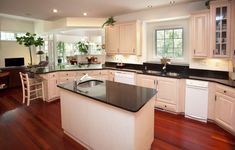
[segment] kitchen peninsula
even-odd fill
[[[87,148],[89,149],[104,150],[118,150],[122,149],[135,150],[146,150],[151,148],[151,145],[154,139],[154,107],[156,90],[137,86],[108,81],[88,80],[78,84],[78,86],[74,86],[74,82],[70,82],[58,85],[60,89],[61,109],[62,123],[62,127],[65,133]]]

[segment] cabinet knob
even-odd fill
[[[225,93],[228,91],[224,90],[224,94]]]
[[[165,104],[165,109],[167,107]]]

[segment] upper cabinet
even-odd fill
[[[105,35],[106,33],[105,38],[106,48],[107,54],[114,54],[118,53],[119,49],[119,26],[109,26],[105,28]]]
[[[106,27],[106,51],[108,55],[113,54],[126,54],[137,55],[141,55],[141,23],[138,21],[133,21],[135,22],[130,22],[118,24],[113,25],[115,26],[110,26]]]
[[[230,50],[231,46],[230,42],[231,38],[230,34],[231,32],[230,23],[231,25],[231,1],[229,0],[220,0],[218,1],[211,1],[210,5],[210,9],[211,27],[211,44],[212,56],[215,57],[219,57],[226,58],[230,57]]]
[[[235,56],[235,0],[233,0],[232,3],[232,8],[231,23],[232,37],[232,41],[231,44],[232,46],[231,51],[232,49],[231,55],[234,60]],[[235,67],[235,64],[234,65]]]
[[[210,46],[209,43],[208,38],[209,40],[209,10],[205,10],[207,11],[203,11],[197,12],[192,14],[191,19],[191,34],[192,32],[191,41],[192,57],[198,57],[202,58],[203,57],[207,57],[208,55],[208,51]]]

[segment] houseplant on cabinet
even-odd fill
[[[88,54],[89,44],[89,42],[82,42],[80,41],[75,44],[76,49],[78,49],[81,54]]]
[[[21,45],[23,44],[24,46],[28,47],[30,55],[30,64],[29,64],[31,67],[32,63],[32,53],[31,51],[34,45],[34,47],[42,46],[44,44],[44,40],[40,37],[38,37],[37,39],[36,34],[27,32],[24,36],[18,37],[16,37],[17,42]]]

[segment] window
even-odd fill
[[[172,29],[159,29],[155,30],[155,55],[159,57],[177,58],[182,58],[183,56],[183,28],[174,28]]]
[[[22,36],[26,34],[25,33],[21,33],[9,32],[1,31],[0,34],[1,32],[0,36],[0,40],[11,41],[16,41],[16,37],[18,36]]]

